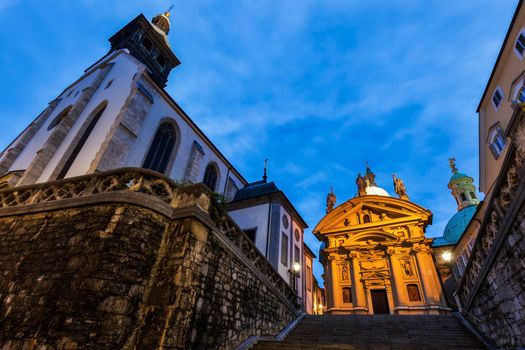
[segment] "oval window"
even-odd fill
[[[57,126],[64,117],[69,113],[72,108],[72,105],[70,105],[60,112],[51,122],[48,126],[47,129],[48,131],[52,129]]]

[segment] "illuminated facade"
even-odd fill
[[[449,310],[433,260],[431,248],[432,240],[425,237],[425,227],[431,223],[432,212],[410,201],[403,182],[394,176],[394,188],[399,198],[390,197],[388,192],[376,185],[374,173],[368,168],[365,175],[357,177],[358,195],[335,208],[335,196],[332,191],[327,198],[327,214],[315,227],[314,234],[323,243],[320,250],[320,259],[325,271],[326,313],[333,314],[434,314],[445,313]]]

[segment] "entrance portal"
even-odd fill
[[[378,289],[380,290],[371,290],[371,295],[373,311],[374,314],[390,314],[386,290],[382,289]]]

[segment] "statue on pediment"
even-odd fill
[[[403,181],[394,174],[392,176],[393,180],[394,188],[395,193],[397,193],[400,199],[410,200],[407,194],[406,188]]]
[[[367,179],[360,174],[362,173],[358,173],[358,175],[356,179],[356,183],[358,190],[358,196],[361,196],[366,195]]]
[[[334,192],[333,191],[333,187],[330,187],[329,193],[327,194],[326,203],[326,212],[327,214],[332,211],[336,203],[336,196]]]

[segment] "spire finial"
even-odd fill
[[[459,171],[458,170],[455,163],[456,159],[454,157],[450,157],[452,158],[449,158],[449,165],[451,169],[453,174],[455,174]]]
[[[168,9],[164,12],[164,14],[166,17],[170,17],[171,13],[172,8],[173,10],[174,5],[172,5],[174,4],[170,5]]]
[[[267,182],[267,171],[268,163],[269,159],[265,159],[264,162],[264,166],[263,181],[266,182]]]
[[[164,13],[156,15],[157,16],[153,17],[152,22],[153,24],[167,35],[168,35],[170,28],[170,22],[169,18],[171,14],[170,12],[173,7],[173,5],[171,5]]]

